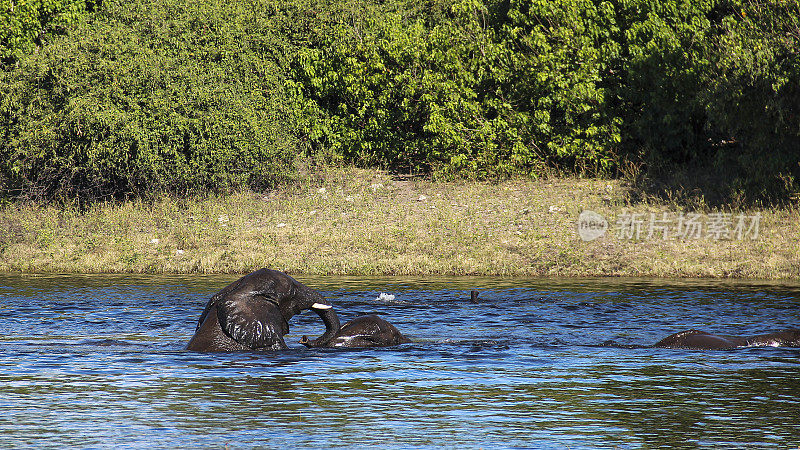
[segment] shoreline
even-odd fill
[[[344,168],[315,173],[302,185],[264,193],[242,192],[199,199],[163,198],[148,203],[140,200],[93,205],[85,211],[13,202],[0,208],[0,273],[68,273],[237,274],[266,266],[300,275],[550,277],[591,278],[596,277],[723,278],[763,280],[800,280],[800,211],[796,208],[741,211],[685,211],[682,207],[651,200],[631,202],[628,188],[619,180],[576,179],[510,180],[497,183],[400,180],[373,170]],[[579,233],[579,217],[584,227],[583,238],[599,236],[585,242]],[[596,216],[607,221],[603,230]]]

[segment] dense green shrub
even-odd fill
[[[619,47],[609,38],[614,29],[614,11],[606,2],[597,6],[591,1],[520,1],[489,3],[465,0],[430,10],[397,9],[376,12],[376,6],[358,11],[349,21],[342,21],[329,37],[298,54],[295,64],[296,85],[311,102],[306,105],[310,116],[317,120],[309,126],[311,140],[349,160],[403,170],[446,173],[460,172],[481,177],[537,172],[548,161],[582,171],[603,172],[610,168],[618,138],[617,119],[604,114],[606,89],[600,84],[607,60],[613,60]]]
[[[623,108],[617,113],[625,118],[624,131],[628,148],[636,150],[645,149],[653,159],[662,157],[672,162],[687,163],[703,152],[706,146],[704,125],[706,120],[704,106],[698,95],[703,88],[705,74],[710,63],[707,46],[712,34],[716,31],[708,17],[713,8],[714,1],[668,0],[656,2],[638,0],[620,3],[619,16],[624,20],[622,42],[625,52],[622,70],[623,80],[616,88]]]
[[[610,2],[589,0],[527,1],[498,2],[496,7],[506,15],[495,15],[503,20],[498,24],[495,39],[501,51],[481,69],[491,74],[484,83],[497,87],[494,101],[511,105],[519,117],[515,124],[524,134],[522,142],[527,148],[529,160],[542,159],[560,168],[579,173],[608,174],[617,160],[621,120],[613,114],[615,70],[619,63],[620,44],[616,38],[619,32],[614,7]]]
[[[267,5],[241,1],[219,5],[212,3],[177,1],[106,2],[103,12],[77,26],[67,37],[20,61],[20,67],[0,77],[2,133],[0,154],[9,190],[39,197],[79,196],[88,198],[150,194],[164,191],[219,190],[243,186],[260,187],[280,181],[290,166],[297,146],[283,121],[289,108],[283,100],[280,63],[282,42],[265,22],[276,13]]]
[[[715,62],[708,75],[708,89],[702,98],[707,106],[708,127],[728,141],[728,145],[718,146],[713,154],[716,164],[733,166],[736,176],[731,180],[733,187],[757,198],[779,199],[800,191],[800,3],[793,1],[744,2],[735,16],[728,17],[721,23],[722,33],[713,43]]]
[[[108,2],[96,12],[76,21],[65,3],[31,3],[41,18],[16,27],[28,38],[3,41],[3,57],[17,61],[0,72],[0,188],[8,194],[52,198],[78,195],[87,198],[269,186],[291,176],[296,157],[327,158],[399,171],[488,179],[518,174],[534,176],[550,168],[581,174],[613,174],[620,160],[644,161],[649,174],[688,172],[715,174],[743,197],[779,199],[799,190],[800,164],[800,5],[786,0],[386,0],[325,2],[321,0],[238,0],[220,5],[204,0],[141,0]],[[64,30],[64,35],[42,40],[32,34],[35,28]]]
[[[701,165],[721,173],[734,186],[747,177],[756,184],[789,179],[797,172],[795,99],[797,84],[797,4],[778,0],[768,3],[735,0],[683,1],[624,0],[492,1],[463,0],[420,5],[390,3],[351,9],[327,34],[320,35],[295,56],[293,85],[302,95],[309,139],[317,149],[325,149],[349,161],[403,170],[486,177],[537,173],[546,165],[578,173],[612,174],[619,159],[643,159],[654,172]],[[776,149],[765,159],[763,149]]]
[[[797,2],[736,0],[703,1],[669,0],[661,2],[636,1],[624,2],[618,12],[625,30],[623,46],[626,50],[624,65],[625,80],[618,88],[622,106],[618,116],[624,119],[623,136],[629,155],[638,154],[648,163],[651,174],[676,172],[694,174],[699,188],[704,178],[725,185],[729,195],[753,199],[778,199],[800,189],[795,180],[800,176],[800,117],[797,110],[800,105],[800,10]]]
[[[63,32],[65,28],[82,17],[85,12],[94,10],[100,0],[30,0],[26,1],[0,0],[0,63],[8,64],[15,61],[28,54],[33,53],[35,48],[51,35]]]

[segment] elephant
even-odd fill
[[[302,284],[283,272],[263,268],[244,276],[226,287],[211,297],[201,315],[194,335],[188,343],[187,349],[192,351],[217,352],[259,350],[279,350],[288,348],[283,337],[289,330],[288,322],[292,316],[306,310],[313,310],[320,316],[326,327],[326,331],[319,337],[310,342],[317,346],[325,346],[340,330],[339,320],[330,303],[322,298],[318,292]]]
[[[345,323],[334,337],[328,341],[320,344],[319,340],[313,342],[303,335],[300,343],[310,348],[317,347],[334,347],[357,348],[380,347],[392,346],[411,342],[393,325],[376,315],[364,315]]]
[[[715,335],[702,331],[691,329],[668,336],[656,343],[653,347],[658,348],[703,349],[729,349],[745,347],[771,346],[800,347],[800,330],[786,330],[777,332],[746,337]]]

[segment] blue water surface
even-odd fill
[[[797,448],[800,444],[800,348],[747,348],[720,352],[647,348],[669,334],[690,328],[731,335],[747,335],[800,327],[800,285],[788,283],[623,279],[598,279],[386,278],[296,277],[330,299],[343,322],[362,314],[377,313],[394,324],[414,342],[399,347],[378,349],[306,349],[297,343],[303,334],[318,335],[325,329],[316,315],[308,312],[290,320],[289,351],[270,353],[200,354],[184,350],[207,299],[237,276],[0,275],[0,445],[15,448],[226,448],[370,447],[413,448]],[[468,301],[471,288],[482,292],[478,304]],[[394,299],[377,299],[382,292],[394,295]]]

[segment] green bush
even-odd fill
[[[727,145],[717,145],[713,156],[717,165],[728,165],[734,167],[736,175],[731,181],[733,188],[743,191],[752,197],[778,200],[800,192],[800,3],[789,1],[745,2],[736,9],[736,14],[726,18],[721,24],[722,32],[713,45],[715,63],[709,71],[706,95],[702,96],[707,106],[708,127],[727,141]]]
[[[624,61],[625,82],[618,87],[622,108],[618,114],[624,121],[623,133],[628,156],[639,154],[649,167],[650,174],[667,178],[674,172],[693,174],[695,187],[706,190],[703,180],[724,186],[724,198],[779,200],[800,189],[796,181],[800,173],[800,119],[798,115],[800,76],[800,7],[797,2],[736,0],[703,1],[671,0],[662,2],[631,1],[618,11],[625,32],[623,46],[626,50]]]
[[[0,63],[9,64],[20,59],[26,55],[33,53],[35,48],[52,35],[64,32],[65,28],[82,17],[86,12],[94,10],[100,0],[33,0],[25,1],[1,0],[0,5]]]
[[[135,0],[129,3],[114,0],[91,14],[78,14],[88,3],[32,3],[3,39],[3,57],[9,62],[0,74],[0,189],[11,196],[104,198],[270,186],[292,176],[295,158],[327,158],[397,171],[486,179],[516,175],[534,176],[551,169],[592,176],[614,174],[620,160],[644,161],[649,174],[711,173],[739,197],[779,199],[798,191],[800,172],[800,61],[800,5],[787,0],[427,0],[388,0],[325,2],[318,0],[237,0],[221,5],[205,0]],[[42,29],[64,32],[42,40]],[[12,17],[3,9],[0,20]]]
[[[619,47],[609,38],[614,29],[613,10],[606,3],[596,7],[592,1],[531,1],[489,3],[466,0],[444,7],[419,9],[365,8],[339,24],[331,35],[296,55],[294,83],[308,101],[309,136],[315,144],[353,162],[409,171],[449,174],[460,173],[482,178],[539,172],[547,162],[580,171],[605,172],[611,167],[620,137],[617,128],[618,120],[604,113],[606,88],[602,86],[602,72],[607,69],[605,61],[613,58]]]
[[[690,0],[667,0],[660,2],[638,1],[622,2],[619,14],[623,22],[622,46],[626,49],[622,67],[623,78],[616,88],[622,107],[618,114],[623,117],[627,148],[636,151],[643,149],[650,160],[662,158],[671,163],[685,164],[702,154],[707,146],[704,127],[706,120],[704,106],[699,95],[703,88],[705,71],[711,63],[707,45],[715,29],[708,17],[713,8],[713,2],[694,2]]]
[[[259,188],[276,183],[287,175],[297,146],[284,120],[291,108],[281,93],[284,80],[280,67],[282,42],[268,22],[276,13],[269,5],[250,2],[212,3],[177,1],[106,2],[102,12],[75,27],[66,37],[42,48],[39,53],[20,60],[19,68],[1,75],[0,83],[3,138],[0,147],[7,188],[15,193],[42,198],[71,197],[94,198],[149,195],[165,191],[176,192],[229,189],[245,186]]]

